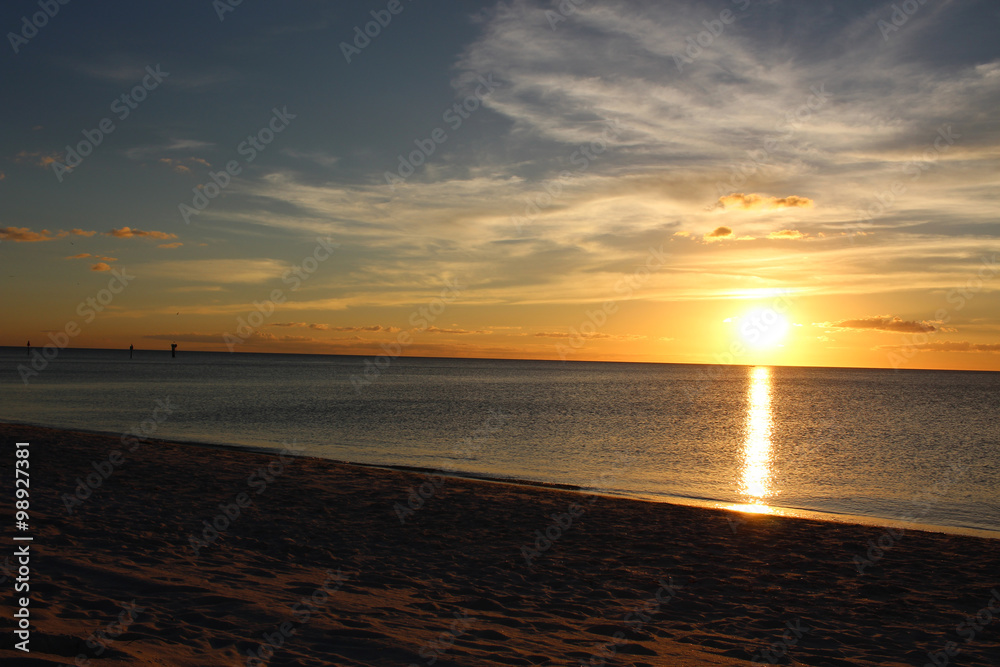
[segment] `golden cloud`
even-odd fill
[[[814,206],[813,199],[793,195],[780,198],[772,197],[754,193],[747,194],[741,193],[734,193],[719,198],[717,208],[728,210],[738,209],[747,210],[771,210],[785,208],[810,208]]]
[[[712,241],[734,238],[734,233],[731,227],[720,226],[703,237],[707,240]]]
[[[18,242],[39,242],[55,240],[72,235],[89,237],[97,233],[78,229],[74,229],[70,231],[60,231],[54,234],[45,228],[39,232],[34,232],[25,227],[20,228],[16,227],[0,228],[0,239]]]
[[[119,229],[113,229],[109,232],[106,232],[105,235],[121,238],[138,238],[142,237],[165,240],[174,239],[178,238],[176,234],[154,231],[144,231],[126,226]]]
[[[15,157],[15,162],[21,163],[26,162],[42,167],[47,167],[55,162],[59,161],[62,157],[59,153],[49,153],[20,151]]]
[[[173,242],[175,243],[163,244],[159,244],[158,247],[161,248],[171,249],[183,246],[183,242]]]
[[[96,272],[103,272],[108,271],[112,268],[108,264],[101,262],[91,266],[90,270]]]
[[[192,173],[191,168],[185,164],[185,162],[190,163],[199,164],[207,167],[211,167],[210,163],[203,159],[199,158],[185,158],[181,159],[165,158],[159,158],[159,162],[172,168],[175,172],[188,174]]]
[[[101,260],[106,262],[110,262],[117,261],[117,258],[100,256],[89,253],[81,253],[75,255],[66,257],[66,259],[92,258]]]
[[[767,239],[773,239],[797,240],[808,237],[807,235],[797,230],[785,229],[786,230],[775,231],[768,234]]]

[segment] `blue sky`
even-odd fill
[[[387,15],[388,2],[242,3],[220,17],[212,1],[201,2],[66,4],[26,41],[10,37],[40,8],[38,2],[8,2],[0,12],[7,38],[0,69],[8,96],[0,128],[0,254],[10,314],[0,343],[15,345],[63,328],[80,303],[124,267],[138,277],[73,343],[80,346],[160,345],[166,336],[194,349],[225,349],[222,336],[277,287],[288,297],[243,343],[243,350],[369,353],[408,330],[415,337],[406,354],[561,358],[572,340],[571,358],[709,362],[729,348],[734,324],[780,295],[792,298],[788,338],[741,361],[830,365],[895,365],[938,367],[998,368],[1000,307],[990,260],[996,254],[1000,94],[1000,6],[990,2],[873,3],[869,2],[474,2],[445,7],[403,0]],[[466,286],[432,328],[414,329],[410,315],[438,296],[448,279]],[[233,160],[240,171],[188,224],[179,209]],[[115,128],[60,181],[52,166],[107,118]],[[339,248],[292,292],[281,277],[312,254],[319,238],[334,239]],[[249,162],[242,143],[266,128],[276,110],[288,110],[281,131]],[[392,20],[347,62],[342,45],[373,20],[372,11]],[[166,73],[122,119],[111,105],[148,79],[148,67]],[[671,256],[626,293],[617,289],[657,248]],[[571,339],[596,305],[612,300],[621,307],[585,335]],[[386,184],[414,154],[418,163],[403,183]]]

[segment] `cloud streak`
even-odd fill
[[[477,330],[455,329],[439,328],[435,326],[430,326],[423,330],[427,333],[436,334],[469,335],[467,334],[488,335],[493,333],[491,330]]]
[[[106,235],[118,238],[149,238],[163,240],[169,240],[178,238],[176,234],[156,231],[144,231],[137,229],[133,229],[128,226],[125,226],[119,229],[114,229],[104,234]]]
[[[72,259],[91,258],[98,259],[105,262],[112,262],[117,261],[117,258],[96,255],[89,253],[79,253],[65,258],[68,259]]]
[[[159,278],[167,278],[182,282],[198,282],[210,284],[252,284],[279,279],[289,267],[285,263],[274,259],[253,259],[180,260],[153,262],[147,263],[143,268],[143,275]],[[241,304],[233,304],[233,308],[247,307]]]
[[[928,322],[908,321],[897,317],[885,316],[848,320],[832,323],[822,323],[813,325],[828,328],[863,330],[870,330],[899,333],[929,333],[937,331],[936,327]]]
[[[61,231],[53,233],[46,229],[44,229],[39,232],[34,232],[26,227],[5,227],[0,229],[0,239],[16,242],[41,242],[57,240],[70,236],[76,236],[89,237],[93,236],[97,233],[93,231],[86,231],[79,229],[73,229],[69,231]]]
[[[767,236],[768,239],[791,240],[797,240],[808,237],[807,235],[797,230],[787,229],[771,232]]]
[[[320,323],[294,322],[283,322],[268,325],[274,327],[297,328],[307,328],[320,331],[343,332],[361,332],[384,333],[396,333],[402,330],[398,327],[377,325],[363,326],[336,326]]]
[[[50,153],[21,151],[14,156],[14,161],[18,163],[26,163],[41,167],[48,167],[58,161],[62,161],[62,156],[58,153]]]
[[[815,205],[812,199],[793,195],[779,198],[754,193],[748,194],[734,193],[719,198],[718,207],[727,210],[761,210],[765,211],[788,208],[811,208]]]
[[[897,351],[900,350],[915,350],[931,352],[953,352],[976,353],[1000,353],[1000,343],[977,343],[966,341],[936,341],[921,344],[901,345],[879,345],[877,349]]]

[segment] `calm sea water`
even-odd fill
[[[432,359],[396,359],[361,387],[365,360],[355,357],[205,353],[137,352],[131,361],[127,351],[65,350],[25,386],[16,368],[26,360],[24,349],[0,348],[0,420],[124,434],[152,417],[160,400],[175,406],[153,435],[158,438],[276,448],[292,443],[312,456],[370,464],[433,468],[492,477],[570,484],[611,494],[767,512],[882,521],[912,521],[948,529],[1000,530],[1000,373],[930,371]]]

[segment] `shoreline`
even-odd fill
[[[295,453],[285,453],[290,456],[327,461],[341,465],[428,475],[438,475],[448,478],[473,480],[492,483],[560,490],[640,501],[744,513],[751,513],[842,524],[956,535],[1000,540],[1000,531],[974,527],[925,523],[882,517],[773,505],[746,506],[737,502],[718,499],[663,494],[616,492],[571,484],[510,477],[494,476],[482,473],[417,466],[357,462]],[[234,443],[215,443],[206,441],[163,438],[150,438],[145,440],[145,444],[157,443],[234,451],[238,452],[276,454],[283,449]],[[34,423],[0,420],[0,428],[8,426],[22,426],[118,438],[121,434],[112,432],[77,428],[69,429]]]
[[[423,474],[248,451],[156,441],[106,465],[121,439],[97,434],[2,424],[3,440],[31,442],[32,655],[39,665],[87,664],[245,665],[260,667],[251,657],[273,652],[269,665],[450,665],[626,665],[652,667],[767,663],[801,665],[924,665],[953,641],[961,643],[961,665],[990,665],[1000,652],[1000,613],[969,639],[955,628],[990,603],[999,587],[1000,541],[981,538],[751,514],[456,477],[433,484]],[[128,625],[101,650],[86,644],[122,614],[123,605],[134,605]],[[78,504],[66,505],[63,497],[86,478],[101,480]],[[28,657],[4,646],[0,658]],[[0,468],[6,482],[14,476],[5,460]],[[9,499],[0,512],[13,525]]]

